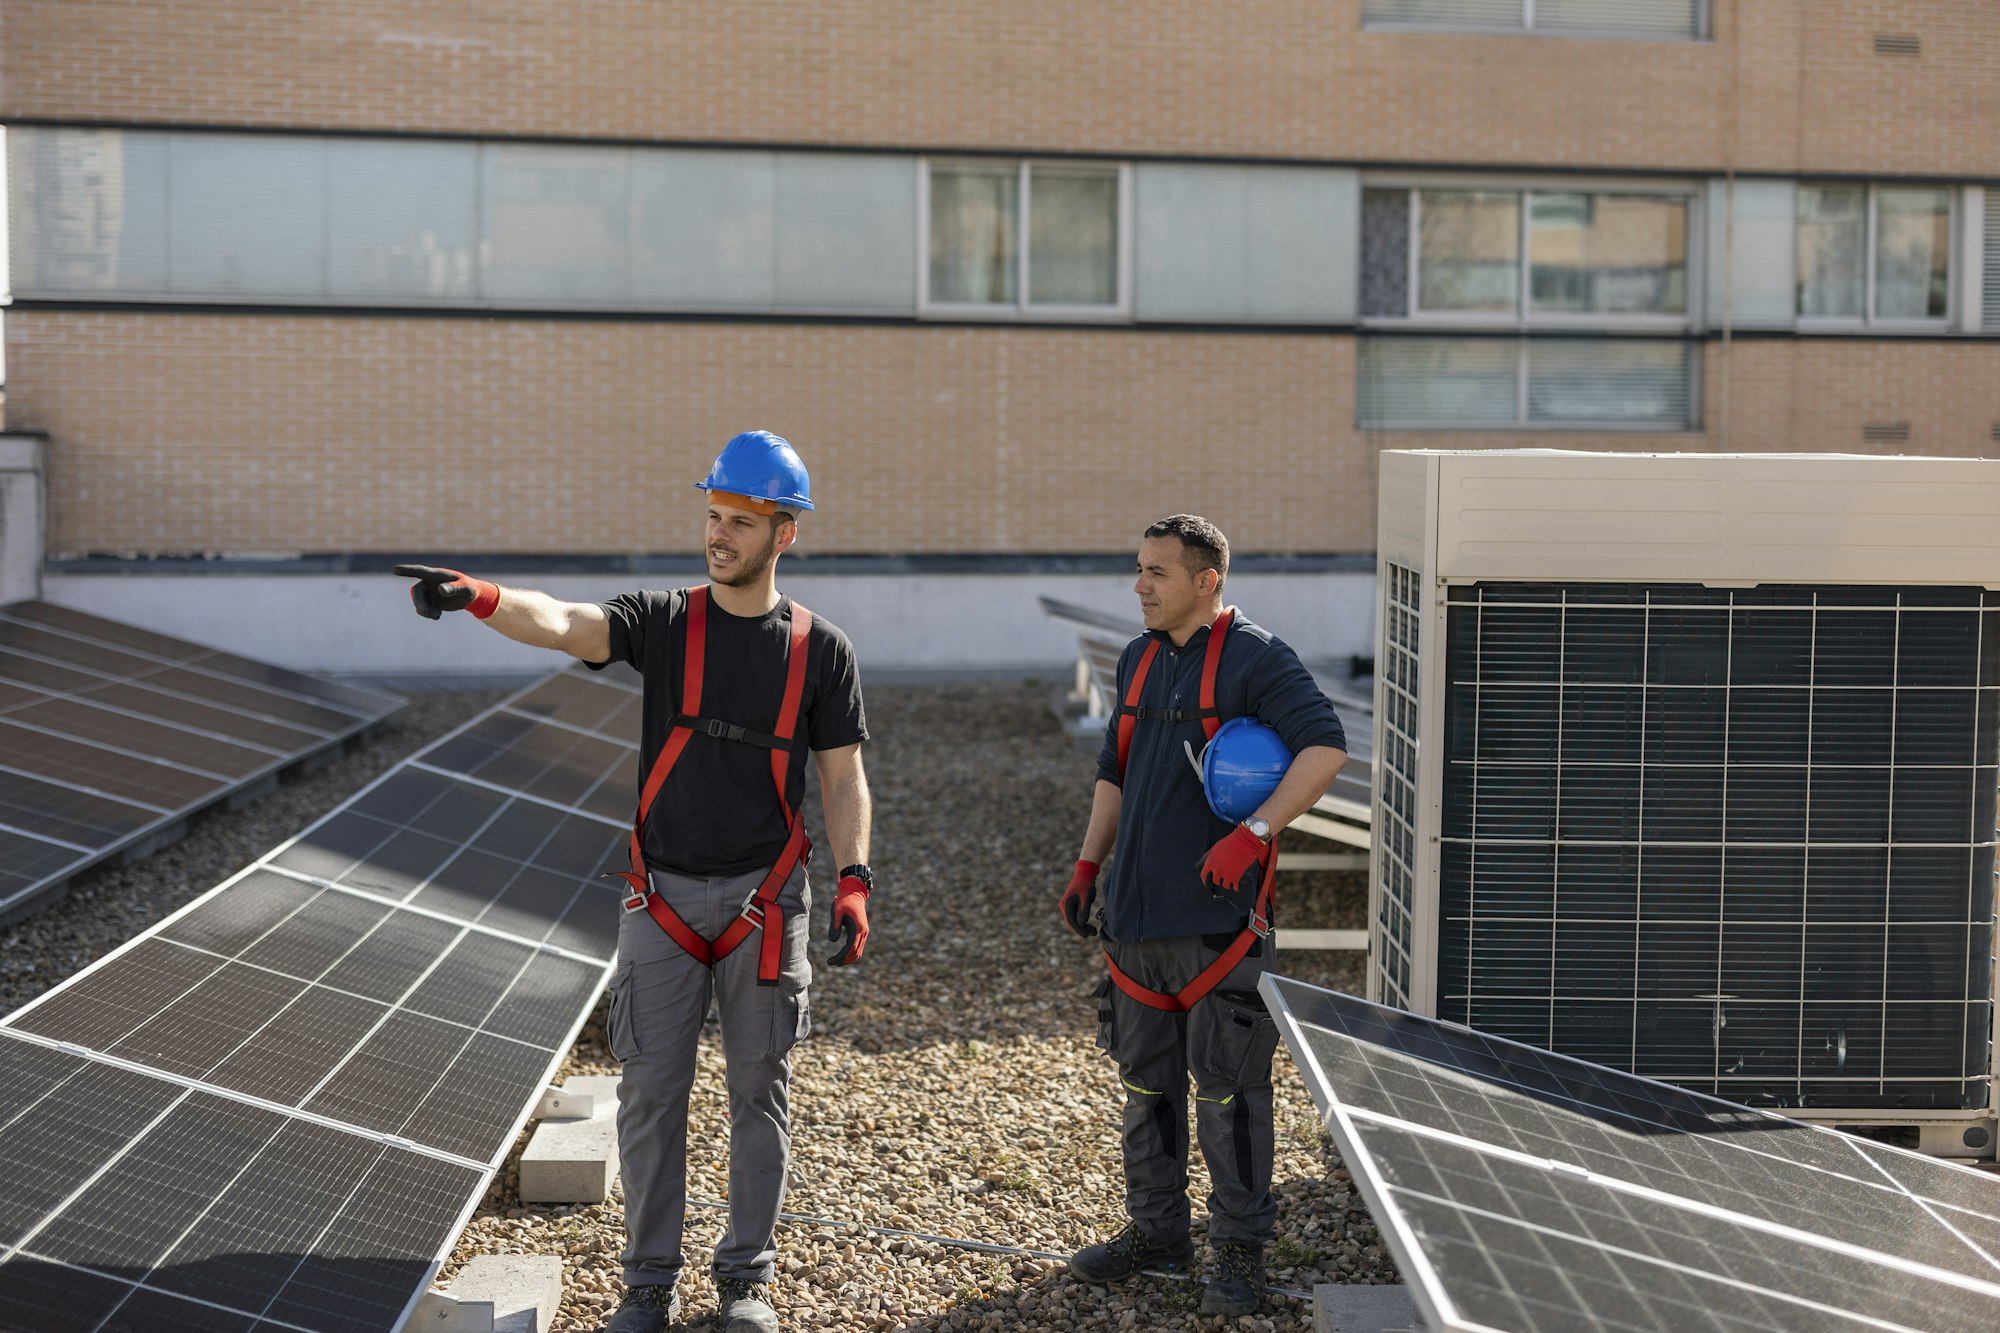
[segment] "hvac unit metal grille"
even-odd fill
[[[1968,588],[1832,586],[1713,589],[1689,584],[1490,583],[1452,587],[1447,615],[1438,1016],[1570,1055],[1753,1104],[1796,1108],[1975,1109],[1986,1105],[1992,1024],[1996,785],[2000,752],[2000,594]],[[1384,789],[1401,780],[1392,749]]]
[[[1382,687],[1378,705],[1382,721],[1383,752],[1377,762],[1378,807],[1374,819],[1378,864],[1377,882],[1382,886],[1373,942],[1385,1002],[1408,1008],[1411,974],[1417,775],[1419,625],[1422,581],[1416,570],[1386,562],[1382,572],[1387,586],[1379,668]]]
[[[1908,34],[1875,34],[1874,39],[1874,49],[1877,54],[1894,55],[1918,55],[1921,50],[1921,40],[1918,35]]]

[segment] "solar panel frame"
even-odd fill
[[[1684,1328],[1985,1327],[2000,1317],[2000,1178],[1444,1022],[1272,976],[1261,985],[1326,1123],[1432,1330],[1569,1328],[1582,1318],[1613,1329],[1667,1325],[1617,1322],[1611,1310],[1586,1305],[1576,1283],[1609,1254],[1648,1274],[1685,1270],[1674,1282],[1720,1283],[1735,1295],[1697,1300],[1671,1322]],[[1574,1300],[1541,1318],[1520,1300],[1497,1324],[1465,1312],[1443,1270],[1459,1280],[1483,1263],[1489,1279],[1473,1299],[1501,1302],[1531,1286],[1536,1253]],[[1819,1287],[1801,1280],[1791,1292],[1776,1285],[1817,1264],[1820,1284],[1835,1285],[1863,1263],[1898,1277],[1853,1284],[1857,1298],[1902,1310],[1935,1308],[1960,1322],[1880,1322],[1883,1312],[1834,1315],[1814,1304]],[[1885,1249],[1866,1218],[1840,1210],[1893,1201],[1906,1215]],[[1506,1215],[1539,1193],[1549,1215],[1578,1222],[1571,1230]],[[1655,1157],[1680,1153],[1699,1165],[1676,1178],[1641,1169]],[[1716,1248],[1729,1262],[1692,1265],[1669,1257],[1691,1242]],[[1735,1178],[1752,1166],[1762,1171],[1769,1201],[1762,1206]],[[1731,1303],[1752,1290],[1768,1305],[1734,1323]],[[1898,1305],[1897,1282],[1926,1291],[1931,1305]],[[1801,1183],[1824,1190],[1840,1184],[1838,1201],[1797,1195]],[[1973,1316],[1936,1303],[1939,1293],[1979,1305]],[[1911,1216],[1935,1224],[1931,1238],[1907,1229]],[[1613,1136],[1633,1123],[1649,1128],[1622,1141]],[[1648,1255],[1629,1238],[1637,1236],[1661,1248]],[[1537,1235],[1532,1247],[1518,1239],[1523,1225]],[[1612,1247],[1589,1228],[1626,1239]],[[1411,1184],[1428,1170],[1429,1189]],[[1770,1286],[1744,1278],[1755,1269]]]
[[[612,975],[618,914],[610,909],[620,896],[607,884],[603,890],[608,929],[563,931],[566,919],[590,903],[591,885],[582,878],[609,861],[621,845],[627,819],[579,810],[534,795],[505,791],[455,773],[424,767],[421,753],[380,775],[297,835],[36,1000],[0,1019],[0,1057],[14,1047],[29,1046],[180,1086],[187,1096],[213,1097],[287,1118],[284,1123],[314,1125],[360,1137],[391,1151],[467,1171],[462,1205],[456,1205],[399,1312],[386,1323],[302,1323],[302,1308],[273,1305],[249,1315],[243,1329],[395,1328],[407,1321],[533,1110],[532,1096],[497,1120],[490,1110],[496,1093],[543,1086],[559,1067],[591,1012],[591,1003],[572,1003],[567,1016],[558,1012],[564,993],[593,1000]],[[330,949],[323,932],[338,929],[337,911],[286,946],[290,952],[272,952],[278,926],[303,919],[309,908],[339,898],[394,921],[398,914],[437,924],[444,933],[436,964],[467,939],[510,941],[522,951],[520,967],[475,1028],[455,1028],[466,1034],[452,1059],[468,1069],[489,1070],[494,1051],[507,1055],[515,1067],[494,1090],[449,1079],[450,1065],[425,1095],[411,1099],[394,1130],[372,1129],[323,1114],[312,1105],[318,1086],[297,1105],[133,1062],[120,1054],[87,1048],[49,1033],[32,1031],[20,1021],[85,993],[89,978],[147,950],[196,953],[189,940],[235,945],[229,952],[203,952],[208,964],[171,972],[163,984],[177,996],[191,993],[229,967],[251,968],[246,960],[263,949],[262,960],[311,958],[313,949]],[[543,867],[529,866],[496,890],[479,917],[497,915],[528,871],[577,876],[577,885],[563,915],[537,939],[432,909],[416,901],[427,891],[435,871],[397,897],[277,865],[280,858],[370,799],[393,802],[392,779],[412,772],[446,785],[438,800],[456,790],[500,795],[489,814],[460,841],[462,856],[484,836],[489,861],[516,854],[548,863]],[[103,1330],[140,1326],[121,1313],[135,1302],[176,1312],[161,1315],[162,1327],[178,1327],[186,1297],[127,1277],[101,1278],[73,1268],[66,1275],[93,1281],[119,1281],[129,1288],[103,1324]],[[238,889],[274,923],[253,931],[254,919],[230,937],[208,909]],[[367,997],[308,985],[295,1005],[319,995],[343,994],[357,1004],[377,1003]],[[11,1247],[0,1241],[0,1266],[36,1254],[31,1245]],[[593,683],[637,697],[636,680],[596,677]],[[522,818],[501,819],[516,807],[550,816],[546,828]],[[323,1276],[328,1289],[346,1290],[352,1279],[330,1271]],[[255,1033],[213,1069],[218,1070],[254,1047]],[[481,721],[476,717],[428,748],[446,745]],[[401,1132],[410,1127],[448,1146],[428,1145]],[[287,885],[296,885],[301,903],[284,911]],[[428,1023],[442,1023],[397,1006],[382,1021],[401,1013]],[[495,708],[505,708],[537,688],[532,684]],[[466,1155],[484,1143],[493,1145],[484,1159]],[[627,745],[627,760],[636,768],[636,736]],[[585,846],[594,832],[603,838],[601,852]],[[361,1245],[360,1233],[350,1231],[347,1244]],[[472,1001],[458,994],[461,1016]],[[196,1305],[193,1309],[221,1313],[221,1307]],[[365,1040],[351,1046],[350,1056],[364,1047]],[[336,974],[338,962],[319,979]],[[0,1087],[0,1111],[8,1090]]]
[[[0,680],[10,687],[0,708],[0,733],[7,762],[0,764],[0,866],[0,924],[35,911],[76,875],[118,854],[153,844],[200,811],[377,725],[403,706],[402,699],[276,668],[45,602],[29,601],[0,606]],[[171,689],[170,682],[191,680],[214,686],[206,699]],[[284,707],[295,715],[284,720],[254,711],[261,704]],[[234,711],[245,719],[235,732],[216,728]],[[91,696],[99,689],[119,691],[120,704]],[[152,717],[129,704],[155,702],[161,713]],[[298,711],[307,709],[318,725],[305,725]],[[300,742],[280,748],[287,733]]]

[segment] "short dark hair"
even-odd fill
[[[1174,537],[1183,545],[1183,558],[1192,575],[1203,569],[1213,569],[1218,573],[1219,581],[1227,579],[1229,561],[1229,543],[1221,530],[1203,516],[1190,514],[1177,514],[1153,523],[1144,532],[1144,538]]]

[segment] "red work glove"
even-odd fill
[[[866,905],[870,890],[869,885],[856,875],[840,878],[836,887],[828,938],[841,946],[827,959],[828,965],[839,967],[850,966],[861,959],[870,933]]]
[[[1211,848],[1204,858],[1200,869],[1201,881],[1218,895],[1255,892],[1268,861],[1270,846],[1240,823]]]
[[[1076,862],[1072,878],[1059,900],[1059,908],[1067,927],[1072,933],[1084,937],[1095,936],[1098,932],[1090,917],[1096,894],[1096,882],[1099,870],[1098,863],[1081,859]]]
[[[497,609],[500,596],[500,585],[470,577],[455,570],[403,563],[394,567],[394,575],[420,580],[410,588],[411,599],[418,613],[428,619],[436,620],[446,611],[469,610],[475,618],[486,619]]]

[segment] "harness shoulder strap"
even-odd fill
[[[1136,666],[1122,706],[1117,738],[1117,763],[1121,782],[1125,772],[1138,712],[1138,702],[1148,674],[1159,651],[1160,641],[1156,638],[1149,641]]]
[[[1237,613],[1233,606],[1224,609],[1210,627],[1210,635],[1205,647],[1197,710],[1150,710],[1140,706],[1141,694],[1149,672],[1158,654],[1161,640],[1151,639],[1137,664],[1121,705],[1117,737],[1117,761],[1121,782],[1126,769],[1132,737],[1138,720],[1152,720],[1176,723],[1199,719],[1207,738],[1212,739],[1221,726],[1216,700],[1216,683],[1222,649]]]
[[[1210,627],[1210,635],[1205,648],[1199,695],[1202,725],[1207,738],[1212,739],[1221,726],[1216,700],[1216,684],[1221,653],[1228,634],[1236,616],[1236,609],[1232,606],[1224,609]]]

